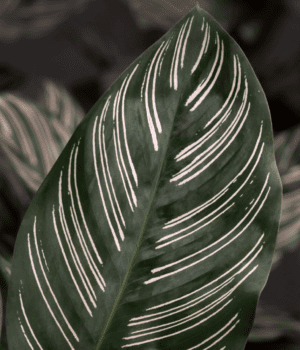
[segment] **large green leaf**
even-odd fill
[[[130,66],[101,98],[76,130],[35,196],[23,220],[15,246],[6,315],[9,349],[97,349],[110,350],[127,348],[148,350],[161,349],[243,349],[251,328],[259,295],[266,282],[273,255],[280,213],[281,184],[274,156],[270,117],[264,93],[247,60],[238,46],[208,14],[197,6]]]

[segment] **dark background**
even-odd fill
[[[25,0],[14,1],[20,6],[9,11],[4,5],[10,1],[0,0],[0,51],[0,92],[11,90],[20,92],[29,98],[34,99],[39,95],[43,78],[47,77],[67,88],[87,112],[124,70],[142,53],[194,7],[196,2],[191,0],[117,0],[47,1],[51,5],[60,4],[64,6],[62,11],[46,10],[40,13],[31,10],[33,5],[43,1]],[[300,0],[262,0],[250,1],[228,0],[198,0],[198,4],[207,11],[223,26],[242,48],[249,60],[266,94],[271,112],[274,134],[299,125],[300,109]],[[261,295],[261,300],[267,305],[286,311],[300,321],[300,255],[298,250],[285,254],[279,266],[271,273],[267,284]],[[10,197],[7,190],[0,193],[14,220],[6,221],[0,229],[11,234],[4,244],[4,251],[12,255],[16,235],[23,216],[29,204],[28,198],[17,204]],[[287,334],[271,341],[262,343],[248,343],[246,350],[256,349],[275,350],[300,349],[300,338],[291,337]],[[21,9],[28,8],[27,16]]]

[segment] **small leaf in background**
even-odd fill
[[[48,33],[61,23],[65,21],[72,13],[80,11],[90,2],[95,0],[53,0],[35,0],[31,1],[25,0],[1,0],[0,7],[0,40],[10,42],[24,37],[29,38],[42,36]]]
[[[282,189],[273,151],[272,127],[265,95],[247,59],[237,44],[210,15],[197,6],[137,59],[119,78],[98,101],[75,131],[33,199],[22,222],[15,246],[8,296],[6,322],[10,350],[22,348],[106,350],[127,349],[159,350],[209,348],[243,350],[254,320],[257,301],[269,275],[279,223]]]
[[[11,93],[3,93],[0,97],[0,134],[1,146],[6,155],[8,160],[18,174],[23,180],[31,191],[36,192],[42,182],[54,163],[75,129],[79,123],[83,118],[84,113],[82,109],[66,91],[48,80],[45,83],[45,92],[38,104],[23,99]]]
[[[281,309],[266,306],[262,307],[259,305],[256,311],[256,315],[254,324],[250,334],[249,340],[253,342],[257,342],[274,340],[284,336],[288,336],[298,341],[298,345],[300,339],[299,335],[300,325],[300,321],[295,319],[287,312]]]

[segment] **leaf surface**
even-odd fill
[[[3,93],[0,97],[0,146],[6,156],[7,160],[12,166],[32,195],[36,192],[43,180],[50,170],[79,123],[84,118],[83,110],[64,88],[58,86],[48,79],[43,82],[44,90],[39,102],[35,103],[12,93]]]
[[[35,196],[25,216],[16,241],[8,299],[7,321],[9,349],[140,349],[145,350],[168,349],[243,349],[252,325],[258,298],[270,270],[280,215],[281,184],[274,157],[271,122],[265,95],[246,58],[238,46],[211,16],[197,6],[136,60],[97,102],[76,130]]]

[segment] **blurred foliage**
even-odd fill
[[[45,81],[45,92],[42,103],[31,103],[10,93],[6,93],[0,96],[0,135],[1,147],[7,157],[2,160],[4,162],[10,162],[16,172],[22,179],[27,187],[31,192],[35,193],[48,173],[77,126],[83,117],[83,112],[80,108],[63,89],[60,89],[50,81]]]
[[[287,311],[281,310],[277,308],[264,306],[259,305],[256,310],[255,321],[249,337],[249,340],[253,342],[262,342],[273,341],[285,336],[289,337],[295,341],[300,342],[300,320],[295,320]]]
[[[300,162],[299,158],[300,150],[300,126],[280,133],[275,137],[274,146],[276,161],[282,182],[283,190],[283,194],[282,211],[278,236],[277,235],[276,250],[273,259],[272,269],[276,268],[280,262],[280,260],[285,252],[294,250],[299,247],[300,239]]]
[[[59,24],[66,20],[71,13],[77,11],[81,11],[87,3],[95,0],[14,0],[1,0],[0,5],[0,40],[9,41],[15,40],[24,37],[29,37],[31,38],[44,35],[55,28]]]

